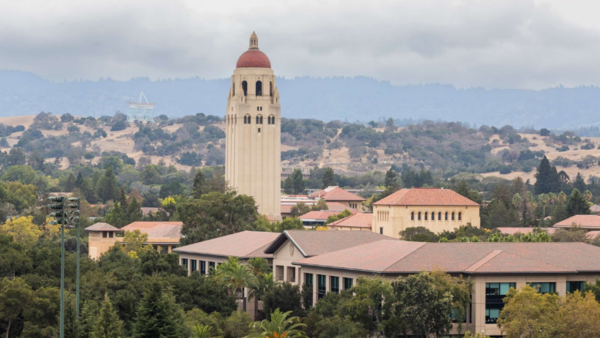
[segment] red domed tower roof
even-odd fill
[[[243,53],[238,59],[236,67],[239,68],[271,68],[270,60],[265,54],[258,49],[258,39],[254,31],[250,39],[250,46],[249,50]]]

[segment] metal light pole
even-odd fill
[[[62,228],[61,235],[61,272],[60,295],[60,338],[64,338],[64,291],[65,269],[65,245],[64,247],[66,221],[65,214],[65,197],[50,197],[48,200],[55,203],[48,205],[48,209],[57,210],[49,215],[55,217],[55,220],[48,223],[53,225],[57,224],[61,224]]]
[[[77,231],[77,257],[76,280],[76,320],[79,320],[80,296],[80,230],[81,232],[80,223],[80,199],[75,197],[67,199],[72,203],[67,206],[70,208],[70,222],[75,223],[76,221]]]

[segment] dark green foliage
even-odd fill
[[[322,181],[322,188],[324,189],[328,187],[329,186],[335,186],[334,173],[333,169],[331,167],[327,167],[324,172],[323,174]]]
[[[305,311],[302,306],[302,297],[298,286],[287,283],[286,283],[274,288],[263,297],[264,311],[267,317],[277,309],[283,312],[292,311],[291,316],[296,316],[301,317],[305,316]]]
[[[161,187],[159,193],[159,197],[163,199],[169,196],[174,196],[183,194],[184,190],[184,186],[180,183],[176,181],[172,181],[161,185]]]
[[[302,194],[305,189],[305,184],[303,179],[302,172],[300,169],[294,169],[291,176],[292,185],[292,189],[294,194]]]
[[[568,199],[566,209],[568,216],[571,216],[585,214],[590,214],[590,206],[581,193],[576,187],[572,192]]]
[[[96,191],[98,196],[101,200],[105,202],[109,200],[113,200],[117,199],[119,195],[119,191],[117,187],[117,184],[114,172],[112,166],[108,166],[106,170],[104,175],[98,181],[96,185]]]
[[[431,231],[424,227],[421,226],[417,227],[409,227],[399,233],[400,237],[404,240],[410,241],[425,242],[438,242],[439,237]]]
[[[199,155],[195,152],[183,152],[177,162],[184,165],[193,166],[200,166],[202,163],[202,155]]]
[[[128,123],[120,120],[121,121],[116,121],[112,126],[110,130],[111,131],[120,131],[125,129],[128,127]]]
[[[137,313],[137,319],[134,325],[133,337],[138,338],[155,338],[159,337],[170,338],[179,338],[184,337],[188,334],[184,319],[183,311],[175,301],[174,297],[169,290],[165,289],[161,283],[157,280],[153,279],[146,288]]]
[[[97,314],[97,318],[94,324],[91,336],[94,338],[121,338],[123,335],[123,323],[119,318],[107,294],[104,299]]]
[[[223,314],[230,313],[238,308],[235,300],[235,296],[228,294],[225,286],[218,284],[204,276],[201,276],[198,272],[194,272],[190,277],[184,277],[170,278],[170,284],[173,285],[173,292],[178,302],[186,312],[196,308],[208,313],[218,312]],[[183,271],[184,275],[187,273]]]
[[[212,192],[207,194],[202,195],[200,199],[188,200],[177,206],[177,212],[180,218],[183,223],[181,245],[189,244],[246,230],[252,230],[258,214],[256,210],[255,202],[252,197],[244,195],[236,195],[235,192],[224,193],[216,192]]]
[[[409,168],[403,172],[401,178],[402,178],[403,186],[406,188],[420,187],[427,186],[433,186],[433,176],[430,171],[422,170],[418,173],[413,170]]]

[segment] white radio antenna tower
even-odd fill
[[[137,102],[126,102],[129,106],[128,121],[130,122],[141,121],[150,122],[154,122],[153,120],[152,111],[156,103],[150,103],[147,99],[145,95],[142,90],[139,95]]]

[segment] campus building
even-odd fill
[[[402,189],[373,204],[373,212],[372,231],[385,235],[398,238],[400,232],[409,227],[424,227],[435,233],[446,231],[453,231],[463,225],[470,224],[475,227],[480,227],[479,204],[474,202],[452,190],[440,188],[412,188],[410,189]]]
[[[239,193],[252,196],[256,202],[259,213],[263,214],[272,219],[281,219],[280,207],[281,147],[281,130],[280,123],[281,111],[276,80],[269,58],[259,50],[257,37],[254,32],[250,38],[249,50],[243,53],[238,59],[236,68],[232,77],[228,98],[226,116],[226,138],[225,177],[229,185]]]
[[[309,195],[309,197],[316,200],[323,199],[327,202],[335,202],[344,205],[344,207],[354,209],[361,211],[362,209],[362,203],[365,199],[357,195],[337,186],[330,186],[326,188]]]
[[[113,226],[107,223],[97,223],[85,229],[89,233],[88,254],[91,259],[99,259],[101,255],[108,251],[116,243],[124,244],[123,237],[125,232],[138,230],[142,233],[148,235],[148,238],[144,245],[151,245],[160,252],[171,253],[173,248],[178,247],[181,235],[182,222],[150,222],[136,221],[120,229]]]
[[[227,256],[236,256],[245,259],[252,257],[265,257],[272,264],[275,280],[312,288],[312,306],[328,293],[351,288],[360,276],[381,276],[390,281],[424,271],[442,270],[454,276],[469,277],[473,283],[472,298],[465,318],[460,318],[462,331],[483,332],[492,337],[503,336],[495,323],[503,307],[503,298],[511,287],[518,288],[527,284],[533,285],[543,293],[553,292],[563,296],[570,291],[583,290],[585,283],[595,283],[596,277],[600,275],[600,248],[583,243],[456,243],[433,243],[407,242],[367,231],[312,231],[290,230],[281,234],[244,232],[215,239],[173,250],[180,253],[180,263],[192,271],[192,259],[216,262],[225,260]],[[458,323],[451,334],[458,335]]]

